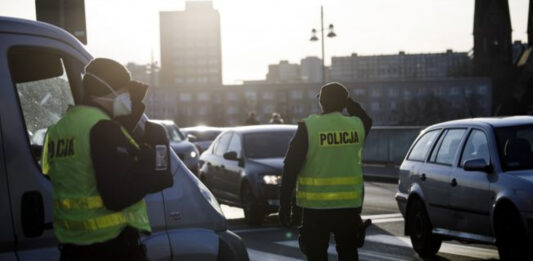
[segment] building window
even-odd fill
[[[227,98],[227,100],[234,101],[238,99],[238,94],[235,92],[228,92],[226,96]]]
[[[185,101],[183,102],[191,101],[192,99],[192,94],[188,93],[181,93],[180,96],[180,101]]]
[[[316,97],[318,94],[318,92],[316,91],[308,91],[308,98],[311,99],[316,99]]]
[[[399,89],[397,89],[393,87],[394,88],[390,88],[388,91],[388,95],[394,97],[398,96],[399,91],[397,90]]]
[[[274,93],[271,91],[267,91],[262,93],[262,98],[265,100],[270,100],[274,99]]]
[[[237,113],[238,109],[234,106],[229,106],[226,111],[227,114],[229,115],[233,115]]]
[[[270,114],[274,112],[275,108],[275,106],[271,104],[266,104],[262,106],[263,112],[265,114]]]
[[[451,95],[459,95],[459,88],[455,87],[452,87],[451,90]]]
[[[373,97],[377,97],[381,96],[381,94],[380,90],[377,90],[375,89],[371,91],[371,96]]]
[[[210,97],[209,98],[209,93],[203,92],[199,93],[198,93],[197,97],[199,101],[208,101]]]
[[[302,99],[303,97],[303,92],[299,90],[293,90],[295,91],[291,91],[291,98],[294,99]]]
[[[484,95],[488,93],[487,92],[488,87],[486,86],[479,86],[477,91],[479,95],[480,94]]]
[[[371,105],[371,109],[372,111],[376,111],[380,110],[380,106],[379,102],[372,102]]]

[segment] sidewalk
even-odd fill
[[[399,165],[374,164],[370,164],[364,163],[363,166],[363,175],[365,181],[370,181],[388,183],[397,183],[398,181]]]

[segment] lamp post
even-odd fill
[[[324,29],[323,12],[323,6],[321,6],[321,25],[320,30],[321,34],[322,60],[322,82],[325,83],[326,81],[325,57],[324,39],[324,32],[326,29],[325,27]],[[331,38],[336,37],[333,24],[330,24],[327,29],[329,31],[327,35],[327,37]],[[312,36],[309,41],[318,41],[318,38],[316,34],[317,30],[313,28],[312,31]]]

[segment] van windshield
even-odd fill
[[[533,125],[524,125],[520,126],[516,126],[495,128],[500,158],[502,163],[502,168],[505,170],[516,170],[533,169]]]

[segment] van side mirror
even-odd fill
[[[229,160],[237,161],[239,160],[237,156],[237,153],[234,151],[229,151],[231,152],[227,152],[223,154],[224,159]]]
[[[190,140],[188,141],[193,142],[197,141],[197,137],[191,134],[187,134],[187,138],[186,136],[187,140]]]
[[[465,161],[463,167],[464,170],[467,171],[481,171],[489,173],[493,170],[491,165],[485,162],[485,160],[481,158],[477,159],[474,159]]]
[[[28,191],[23,194],[21,202],[21,217],[23,233],[28,238],[41,236],[45,229],[44,216],[44,205],[41,193],[37,191]]]

